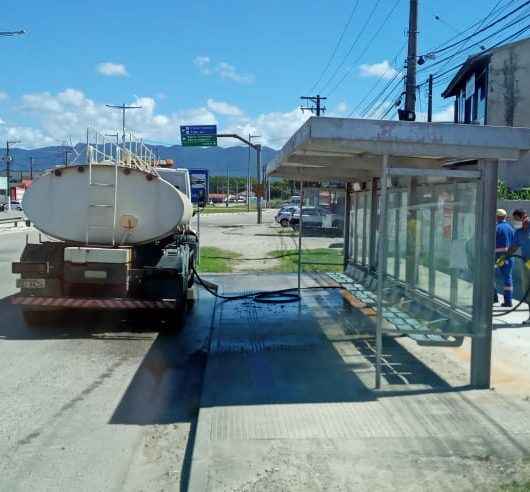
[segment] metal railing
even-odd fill
[[[112,135],[112,139],[109,139],[109,135],[102,134],[95,130],[88,128],[87,133],[86,160],[88,165],[99,164],[119,165],[125,167],[135,168],[154,175],[159,175],[155,168],[159,165],[159,160],[155,154],[143,142],[143,140],[131,132],[120,143],[118,134]]]

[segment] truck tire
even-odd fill
[[[284,228],[289,226],[289,220],[284,218],[285,219],[281,219],[280,222],[281,227],[283,227]]]

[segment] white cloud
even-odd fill
[[[341,101],[336,107],[334,111],[337,115],[337,116],[342,115],[344,115],[348,110],[348,106],[346,102],[345,101]]]
[[[75,89],[67,89],[56,94],[46,92],[23,95],[20,109],[34,118],[39,129],[35,131],[35,135],[21,138],[29,147],[49,144],[48,139],[55,143],[72,137],[74,142],[84,141],[84,132],[88,126],[98,129],[102,133],[114,133],[117,129],[121,129],[121,112],[107,108],[103,102],[96,102],[89,98],[82,92]],[[134,129],[135,133],[147,140],[162,142],[175,143],[178,139],[179,126],[185,124],[217,124],[217,119],[214,113],[206,107],[191,108],[170,114],[162,114],[158,112],[156,100],[152,97],[137,97],[129,103],[143,107],[142,109],[127,111],[126,122],[128,127]],[[19,127],[16,132],[22,132]]]
[[[360,72],[361,77],[377,77],[382,78],[388,80],[393,78],[398,72],[390,63],[387,59],[379,63],[369,64],[364,64],[359,66]]]
[[[0,120],[0,125],[5,125],[6,124],[5,119],[4,121],[1,117]]]
[[[211,98],[207,100],[207,107],[213,112],[221,115],[230,116],[243,116],[243,111],[238,107],[222,101],[217,101]]]
[[[126,102],[143,108],[127,112],[126,121],[128,128],[134,129],[135,133],[149,142],[165,142],[172,144],[178,142],[179,126],[187,124],[217,124],[223,131],[245,135],[250,134],[261,134],[260,144],[279,149],[291,135],[310,117],[311,113],[303,113],[297,108],[287,111],[267,112],[251,116],[235,105],[211,98],[206,100],[205,104],[172,113],[160,112],[155,98],[144,96]],[[32,126],[22,126],[0,125],[0,142],[7,138],[20,139],[27,148],[45,145],[57,145],[64,141],[84,142],[86,127],[96,128],[102,133],[115,133],[117,128],[121,133],[121,112],[107,108],[103,102],[96,102],[77,89],[70,88],[58,93],[46,92],[27,94],[22,97],[22,103],[19,107],[21,113],[32,119]],[[222,139],[219,143],[224,146],[238,145],[236,141],[229,139]],[[330,111],[330,116],[337,115],[337,111],[346,109],[339,104],[336,110]]]
[[[208,56],[197,56],[193,61],[194,64],[201,72],[202,73],[206,75],[210,75],[212,73],[211,70],[210,66],[211,60]]]
[[[4,101],[4,100],[8,99],[9,96],[8,95],[5,91],[0,91],[0,101]]]
[[[214,64],[208,56],[197,56],[193,61],[194,64],[203,75],[210,75],[215,74],[224,79],[230,80],[242,84],[251,84],[256,80],[253,74],[245,74],[238,71],[236,67],[226,62],[221,62]]]
[[[286,112],[279,112],[263,113],[254,118],[248,118],[244,117],[228,126],[226,130],[227,133],[237,133],[241,135],[256,134],[261,135],[260,142],[264,145],[274,148],[280,148],[292,135],[311,115],[308,113],[303,113],[298,107],[293,110]]]
[[[217,71],[222,78],[231,80],[238,83],[244,84],[248,84],[253,83],[255,79],[254,75],[250,74],[243,74],[238,72],[234,66],[229,64],[225,62],[220,62],[217,67]]]
[[[108,62],[104,62],[98,64],[96,68],[99,73],[103,75],[108,76],[125,77],[129,75],[126,69],[125,65],[116,63]]]

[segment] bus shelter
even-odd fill
[[[499,161],[514,161],[530,150],[530,129],[439,123],[435,124],[337,118],[316,118],[312,117],[288,141],[275,159],[267,165],[267,174],[299,181],[303,194],[304,183],[341,180],[346,188],[343,224],[344,246],[344,271],[333,276],[363,306],[370,306],[376,313],[376,387],[380,387],[383,334],[409,335],[422,345],[458,346],[466,336],[471,338],[471,386],[484,388],[490,386],[492,327],[492,302],[494,283],[497,170]],[[300,215],[300,251],[302,246],[303,211]]]

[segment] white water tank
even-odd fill
[[[99,163],[91,165],[91,173],[88,165],[55,168],[40,176],[24,194],[23,203],[24,212],[37,229],[50,236],[69,242],[108,245],[130,245],[146,243],[167,237],[180,225],[188,224],[192,216],[193,208],[189,198],[164,179],[137,169],[109,164]]]

